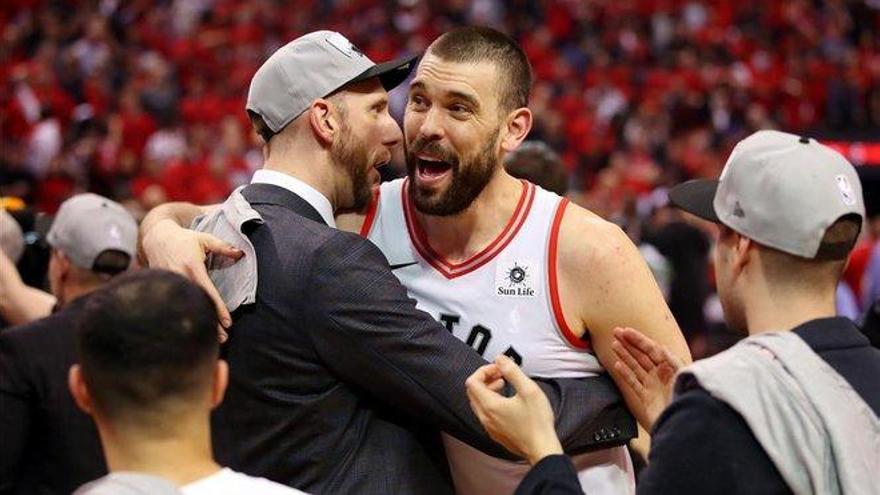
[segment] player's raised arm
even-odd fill
[[[613,366],[618,359],[612,347],[615,327],[636,327],[646,336],[668,349],[685,362],[691,362],[691,356],[685,340],[647,265],[632,242],[620,228],[575,205],[569,205],[563,216],[559,238],[558,261],[559,292],[566,321],[573,331],[588,334],[593,351],[618,384],[630,409],[643,427],[650,430],[651,414],[636,394],[626,384],[624,376]]]
[[[14,262],[0,249],[0,315],[11,325],[21,325],[49,315],[57,301],[52,294],[27,285],[23,282]]]

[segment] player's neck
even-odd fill
[[[834,287],[824,291],[777,291],[755,290],[745,296],[746,319],[749,335],[775,331],[789,331],[809,321],[821,318],[834,317],[836,313]]]
[[[456,262],[465,260],[484,249],[488,245],[501,233],[513,214],[523,191],[522,183],[505,172],[500,166],[495,174],[480,194],[468,208],[459,214],[451,216],[434,216],[417,213],[419,221],[425,231],[431,247],[449,261]]]
[[[121,426],[112,427],[99,423],[98,426],[108,467],[111,472],[134,472],[161,477],[181,486],[214,474],[222,468],[212,458],[208,416],[204,413],[204,417],[176,418],[177,423],[174,428],[179,434],[157,436],[136,428]]]

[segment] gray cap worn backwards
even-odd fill
[[[333,31],[316,31],[297,38],[274,52],[258,70],[252,79],[249,89],[246,108],[261,116],[272,132],[277,133],[307,109],[316,99],[325,97],[348,84],[378,77],[386,91],[394,88],[406,79],[415,64],[416,55],[380,64],[374,63],[341,34]]]
[[[90,193],[75,195],[62,204],[47,235],[47,241],[50,246],[63,252],[73,264],[83,269],[94,270],[96,261],[100,255],[107,251],[114,250],[127,254],[130,260],[136,256],[138,229],[135,219],[122,205],[104,197]]]
[[[807,259],[844,259],[852,247],[849,243],[822,246],[822,240],[828,228],[842,216],[853,214],[865,219],[865,208],[861,184],[855,168],[839,153],[813,139],[782,132],[765,130],[756,132],[738,143],[732,152],[718,180],[692,180],[675,187],[669,193],[670,203],[709,221],[723,224],[737,232],[765,246]]]

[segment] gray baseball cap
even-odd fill
[[[63,252],[73,264],[83,269],[94,270],[96,261],[101,254],[110,250],[119,251],[128,255],[130,260],[136,256],[138,229],[135,219],[122,205],[104,197],[90,193],[75,195],[62,204],[47,235],[47,241],[50,246]]]
[[[669,198],[673,205],[707,220],[724,225],[760,244],[807,259],[844,259],[853,246],[848,242],[822,246],[822,240],[828,228],[841,217],[853,214],[865,219],[865,209],[861,184],[855,168],[839,153],[813,139],[777,131],[766,130],[757,132],[737,143],[718,180],[692,180],[670,189]]]
[[[413,69],[417,56],[411,56],[379,64],[374,63],[340,33],[331,31],[315,31],[295,39],[273,53],[257,71],[251,81],[246,106],[248,110],[260,115],[272,132],[277,133],[307,109],[315,99],[325,97],[348,84],[378,77],[384,88],[390,90],[404,81]]]

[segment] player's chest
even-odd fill
[[[525,356],[547,344],[545,334],[553,325],[545,287],[546,277],[543,261],[523,256],[506,256],[468,274],[450,279],[439,273],[423,262],[396,273],[420,308],[427,312],[445,326],[454,336],[472,347],[485,358],[491,359],[500,354],[506,354],[521,363]]]

